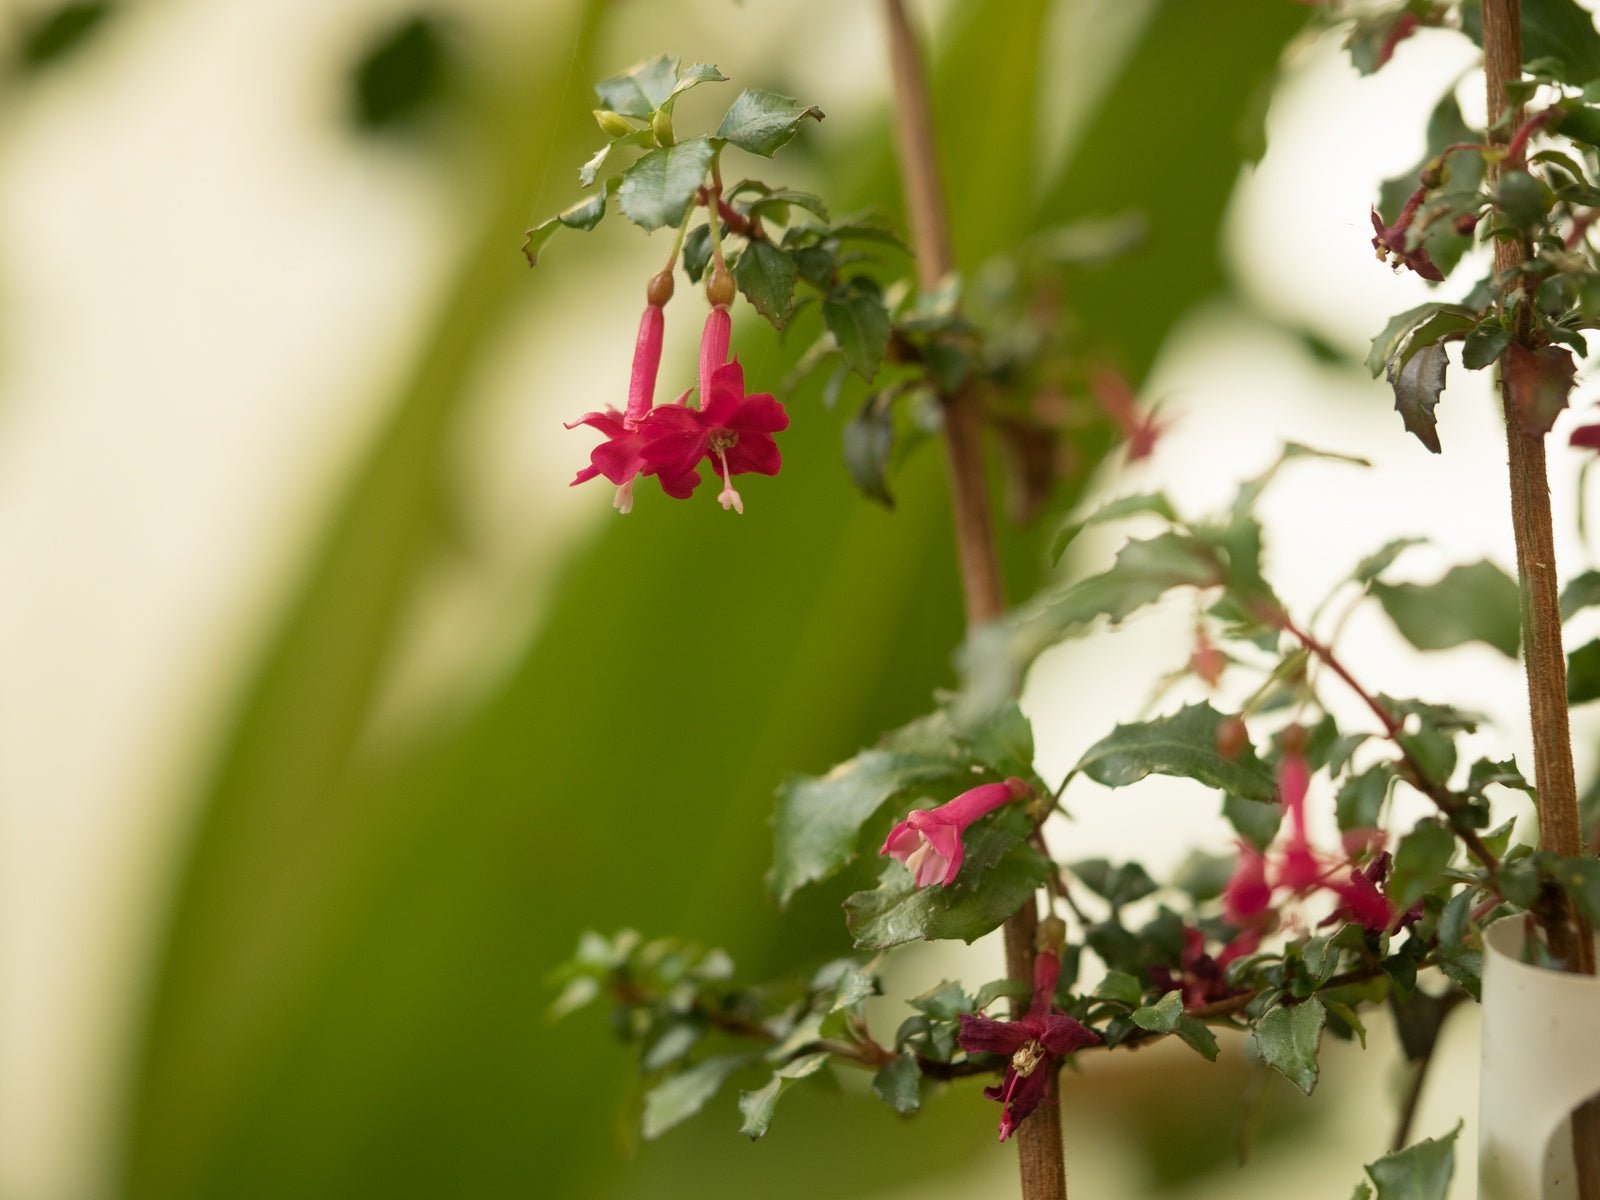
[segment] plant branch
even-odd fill
[[[954,265],[922,58],[903,0],[884,0],[900,163],[921,288],[930,292],[949,274]],[[1005,601],[983,464],[980,421],[973,392],[965,387],[941,396],[957,549],[967,619],[970,627],[996,620],[1004,613]],[[1022,1200],[1066,1200],[1067,1192],[1057,1079],[1053,1073],[1046,1098],[1016,1129]],[[1032,895],[1004,925],[1007,976],[1025,982],[1032,979],[1038,928],[1036,901]]]

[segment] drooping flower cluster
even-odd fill
[[[914,810],[891,830],[879,853],[900,860],[913,875],[917,887],[948,886],[958,877],[964,857],[963,836],[968,828],[981,817],[1005,804],[1029,795],[1032,789],[1022,780],[1012,777],[1001,782],[980,785],[931,810]]]
[[[1002,1103],[998,1140],[1005,1142],[1023,1120],[1035,1110],[1046,1097],[1058,1062],[1066,1055],[1102,1040],[1099,1034],[1054,1008],[1054,996],[1062,965],[1058,951],[1045,949],[1036,956],[1031,1004],[1026,1014],[1017,1020],[1001,1021],[976,1013],[961,1013],[958,1043],[967,1052],[1005,1055],[1011,1059],[1000,1085],[984,1088],[985,1097]]]
[[[1364,868],[1357,868],[1352,860],[1358,853],[1377,848],[1370,838],[1357,833],[1347,837],[1343,855],[1327,855],[1314,848],[1308,835],[1305,806],[1311,773],[1301,748],[1292,745],[1285,750],[1278,769],[1278,795],[1288,820],[1288,833],[1280,848],[1270,856],[1247,842],[1240,841],[1238,862],[1223,891],[1224,917],[1238,929],[1258,933],[1274,919],[1273,900],[1279,890],[1300,898],[1321,890],[1332,894],[1339,902],[1329,920],[1347,919],[1378,933],[1388,928],[1396,918],[1393,907],[1379,887],[1388,873],[1389,855],[1378,852]]]
[[[689,498],[700,483],[700,462],[711,459],[724,485],[717,498],[723,507],[743,514],[743,501],[730,478],[740,473],[778,474],[782,460],[773,435],[788,427],[788,417],[781,403],[769,394],[746,395],[742,368],[736,359],[728,361],[734,281],[720,265],[713,273],[706,290],[714,303],[702,336],[698,381],[698,407],[689,406],[690,389],[670,404],[655,405],[654,392],[662,350],[665,304],[674,291],[670,268],[652,279],[647,295],[648,303],[637,337],[626,410],[610,408],[585,414],[566,428],[588,425],[606,437],[590,454],[590,465],[577,473],[573,486],[602,475],[617,487],[614,506],[623,513],[631,511],[635,478],[654,475],[667,495],[680,499]]]

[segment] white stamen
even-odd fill
[[[633,480],[629,479],[617,488],[613,503],[614,508],[624,514],[630,513],[633,502]]]
[[[1045,1057],[1045,1048],[1038,1040],[1030,1040],[1016,1051],[1011,1061],[1011,1065],[1018,1078],[1027,1078],[1038,1067]]]
[[[725,455],[723,449],[716,449],[716,453],[720,464],[720,470],[725,486],[717,498],[724,510],[732,509],[742,516],[743,512],[742,498],[732,485]]]

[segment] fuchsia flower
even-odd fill
[[[1054,995],[1061,968],[1059,954],[1048,951],[1039,953],[1035,961],[1034,988],[1029,1012],[1019,1020],[1001,1021],[976,1013],[961,1013],[958,1043],[966,1052],[1007,1055],[1011,1059],[1001,1084],[984,1089],[984,1097],[1001,1102],[1003,1109],[999,1125],[999,1140],[1005,1142],[1018,1125],[1039,1106],[1047,1094],[1057,1061],[1080,1048],[1100,1042],[1101,1036],[1072,1018],[1054,1010]]]
[[[782,404],[769,394],[745,395],[742,366],[735,360],[712,369],[703,387],[702,407],[696,410],[681,403],[659,406],[652,413],[642,455],[649,470],[674,479],[696,471],[701,459],[713,458],[724,484],[718,498],[724,508],[743,513],[742,498],[732,485],[731,475],[750,472],[776,476],[781,466],[781,456],[772,435],[787,428],[789,421]]]
[[[1386,227],[1375,207],[1371,212],[1371,220],[1376,233],[1372,241],[1380,261],[1393,263],[1395,269],[1408,268],[1427,280],[1438,282],[1444,279],[1443,274],[1420,243],[1414,248],[1408,248],[1407,243],[1413,221],[1428,192],[1427,186],[1421,186],[1408,199],[1394,223]]]
[[[1196,927],[1191,925],[1184,928],[1184,945],[1180,955],[1180,975],[1165,967],[1150,968],[1150,981],[1164,991],[1181,990],[1184,1009],[1192,1009],[1239,994],[1245,989],[1228,987],[1225,980],[1225,968],[1236,959],[1253,953],[1259,948],[1261,937],[1260,930],[1246,930],[1222,947],[1215,956],[1206,952],[1204,934]]]
[[[933,810],[914,810],[891,830],[879,853],[897,858],[912,872],[917,888],[933,885],[949,886],[959,874],[964,854],[962,839],[967,828],[984,815],[1031,792],[1030,786],[1013,776],[1002,782],[982,785],[971,789]]]
[[[1242,840],[1238,842],[1239,856],[1236,866],[1223,891],[1224,913],[1229,922],[1239,928],[1246,928],[1255,924],[1269,908],[1273,889],[1267,880],[1267,866],[1265,856],[1250,843]]]

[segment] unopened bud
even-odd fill
[[[1215,738],[1215,747],[1219,756],[1230,761],[1238,758],[1249,744],[1249,734],[1243,718],[1236,715],[1227,718],[1219,725]]]
[[[1444,180],[1444,162],[1442,158],[1436,158],[1429,161],[1420,174],[1419,181],[1422,186],[1430,190],[1439,188]]]
[[[652,306],[659,308],[665,306],[674,294],[675,283],[671,270],[664,270],[651,278],[647,286],[647,302]]]
[[[662,147],[669,147],[675,144],[675,138],[670,113],[665,109],[657,109],[654,114],[651,121],[651,127],[658,144]]]
[[[601,109],[593,111],[593,115],[599,127],[608,137],[615,138],[626,136],[634,131],[633,125],[621,115],[613,111]]]
[[[1048,916],[1039,921],[1036,938],[1036,951],[1051,953],[1059,955],[1063,950],[1066,938],[1066,926],[1060,917]]]
[[[724,265],[719,264],[709,276],[706,288],[707,297],[712,306],[723,307],[731,305],[736,295],[735,281]]]
[[[1280,745],[1285,753],[1298,756],[1303,755],[1307,738],[1306,730],[1299,723],[1293,723],[1286,727],[1279,736]]]
[[[1479,219],[1475,214],[1466,213],[1457,217],[1454,223],[1455,232],[1459,235],[1465,237],[1471,237],[1474,233]]]

